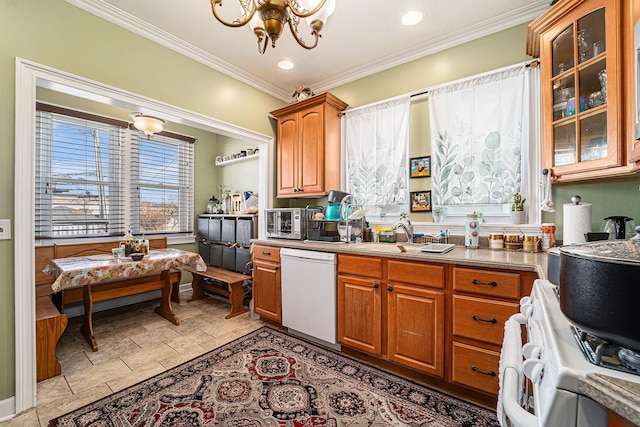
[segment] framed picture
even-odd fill
[[[430,169],[430,156],[424,156],[422,157],[410,158],[410,178],[416,178],[429,177],[431,176]]]
[[[412,212],[432,212],[431,199],[431,191],[418,191],[416,192],[410,192],[411,203],[410,210]]]

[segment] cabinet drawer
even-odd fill
[[[506,321],[513,314],[517,313],[519,308],[518,304],[464,296],[453,295],[453,334],[459,336],[500,345],[503,341],[504,325]]]
[[[253,255],[254,259],[259,259],[273,262],[278,263],[280,262],[280,248],[276,247],[265,246],[259,245],[254,245],[253,250]]]
[[[499,272],[453,267],[453,289],[457,291],[469,292],[481,295],[514,299],[520,298],[520,274],[514,273]]]
[[[460,343],[453,342],[452,349],[452,382],[462,385],[478,389],[491,394],[497,396],[499,388],[498,372],[500,353]]]
[[[374,278],[382,278],[382,258],[345,255],[340,254],[338,257],[338,272],[341,274],[354,274],[360,276]]]
[[[390,260],[388,262],[388,277],[389,281],[415,284],[439,288],[444,288],[444,267],[439,265],[432,265],[420,263],[414,263]]]

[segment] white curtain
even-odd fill
[[[429,90],[429,100],[432,146],[432,191],[435,205],[486,205],[508,203],[513,193],[518,192],[530,198],[529,157],[529,143],[536,144],[531,139],[531,103],[529,85],[528,67],[521,65]]]
[[[386,207],[391,211],[396,211],[404,205],[408,205],[408,146],[410,99],[409,95],[345,112],[343,119],[346,165],[347,191],[353,195],[357,203],[367,207],[378,206],[384,212]]]

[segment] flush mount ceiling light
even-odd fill
[[[290,30],[298,44],[306,49],[312,49],[316,47],[321,36],[320,33],[329,17],[335,10],[335,0],[238,0],[242,16],[231,22],[225,21],[219,14],[219,10],[222,6],[222,0],[211,0],[212,11],[215,18],[223,24],[230,27],[241,27],[248,23],[257,38],[259,51],[262,55],[266,50],[269,39],[273,48],[282,33],[285,25],[288,24]],[[307,44],[300,36],[298,28],[301,18],[305,18],[314,39],[313,44]]]
[[[154,134],[163,131],[163,125],[167,123],[166,120],[136,112],[129,115],[134,121],[133,125],[137,129],[141,131],[149,138]]]
[[[411,10],[404,14],[401,19],[402,24],[406,26],[412,26],[416,25],[421,22],[424,16],[424,15],[421,11],[415,10]]]
[[[277,64],[279,68],[285,70],[289,70],[294,68],[294,64],[292,61],[288,60],[281,60]]]

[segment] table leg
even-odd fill
[[[161,298],[160,305],[155,309],[155,313],[165,318],[177,326],[180,323],[178,318],[172,311],[171,299],[172,291],[172,284],[170,270],[166,270],[161,272],[161,276],[164,282],[164,286],[161,291]]]
[[[94,352],[98,351],[98,347],[97,342],[95,338],[92,326],[92,306],[93,306],[91,285],[85,285],[83,288],[84,318],[84,322],[80,329],[81,334],[83,335]]]

